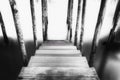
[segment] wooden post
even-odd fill
[[[36,28],[36,21],[35,17],[36,19],[35,14],[35,9],[33,8],[35,8],[34,4],[34,0],[30,0],[31,8],[32,21],[33,31],[34,42],[36,49],[38,46],[37,40],[37,36],[36,31],[37,33]]]
[[[13,17],[15,25],[17,36],[20,47],[23,57],[23,60],[25,64],[25,66],[28,60],[26,50],[24,41],[23,36],[23,35],[19,21],[19,13],[15,0],[9,0],[11,8],[13,15]]]
[[[79,24],[80,18],[80,12],[81,4],[81,0],[78,0],[78,4],[77,15],[76,25],[75,34],[74,41],[74,45],[77,46],[77,42],[78,38],[77,39],[78,33]]]
[[[84,21],[85,17],[85,12],[86,4],[86,0],[83,0],[82,11],[82,15],[81,28],[80,40],[79,47],[82,52],[83,39],[84,31],[84,23],[85,19]]]
[[[0,13],[0,23],[3,35],[5,44],[8,45],[9,44],[9,40],[7,35],[6,32],[5,26],[3,20],[1,12]]]
[[[47,34],[48,26],[48,14],[47,10],[48,12],[47,7],[47,0],[41,0],[42,10],[42,23],[43,35],[43,41],[46,41],[48,36]]]
[[[113,19],[113,26],[109,34],[105,48],[103,54],[100,65],[98,72],[99,77],[102,79],[103,77],[103,72],[105,68],[107,62],[108,56],[108,50],[110,46],[111,42],[112,43],[114,39],[113,36],[114,38],[114,32],[117,26],[118,21],[120,17],[119,12],[120,14],[120,0],[119,0],[117,4],[117,5]]]
[[[99,38],[99,34],[101,30],[102,24],[104,18],[104,14],[105,10],[106,0],[102,0],[101,3],[101,4],[98,17],[95,30],[93,39],[92,44],[92,46],[90,56],[89,63],[90,67],[93,67],[94,65],[94,59],[96,51],[97,46],[98,44]]]
[[[68,5],[67,20],[68,30],[67,34],[67,38],[71,43],[72,33],[72,21],[73,9],[73,0],[69,0]]]

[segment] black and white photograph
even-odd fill
[[[0,0],[0,80],[120,80],[120,0]]]

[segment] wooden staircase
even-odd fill
[[[93,67],[89,67],[86,57],[83,57],[80,52],[73,44],[68,42],[69,41],[62,41],[53,40],[49,41],[46,41],[40,46],[38,50],[36,50],[35,55],[31,57],[31,58],[27,67],[23,67],[18,77],[18,80],[99,80],[99,79],[95,70]]]

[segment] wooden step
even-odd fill
[[[87,62],[87,61],[86,57],[73,56],[72,58],[70,55],[70,57],[56,56],[32,56],[29,62],[29,63],[36,62],[40,63],[41,62],[55,62],[59,61],[64,62],[79,62],[83,61]]]
[[[81,54],[80,50],[36,50],[36,52],[34,53],[39,54]]]
[[[71,80],[99,80],[96,72],[94,68],[82,68],[68,67],[69,68],[63,67],[56,67],[58,68],[54,67],[50,68],[52,67],[23,67],[19,76],[19,80],[29,80],[33,79],[37,80],[41,79],[39,80],[47,80],[42,78],[44,77],[44,78],[48,76],[50,77],[50,76],[55,78],[55,79],[52,80],[59,80],[56,78],[67,77],[66,78],[70,77],[69,78],[69,79],[67,79],[63,79],[64,80],[69,80],[71,78],[73,79]],[[75,79],[78,78],[80,79]],[[58,79],[61,80],[62,79]]]
[[[49,78],[53,78],[51,80],[101,80],[97,77],[95,76],[85,76],[81,77],[81,75],[79,76],[61,76],[63,77],[59,76],[50,76],[52,77],[48,76],[45,75],[45,78],[44,75],[41,79],[41,77],[32,78],[28,78],[16,79],[19,80],[49,80]],[[65,78],[66,79],[64,79],[64,78]]]
[[[89,67],[87,61],[85,57],[70,57],[56,56],[51,56],[53,57],[49,56],[35,56],[33,57],[32,57],[28,65],[30,67],[35,67],[33,66],[38,67]]]
[[[77,56],[75,57],[81,57],[81,55],[79,54],[54,54],[50,53],[52,54],[35,54],[35,56],[51,56],[51,57],[55,56],[56,57],[58,56],[61,57],[59,56],[64,57],[70,57],[75,56],[73,57]]]
[[[81,54],[79,50],[36,50],[35,55],[36,56],[81,56]]]
[[[66,40],[49,40],[47,41],[46,41],[41,45],[46,46],[54,46],[52,45],[57,46],[69,46],[73,45],[73,44]]]
[[[40,46],[39,49],[42,50],[77,50],[76,46]]]
[[[80,63],[76,62],[72,63],[63,63],[59,62],[59,63],[60,64],[56,63],[50,62],[52,63],[29,63],[28,67],[84,67],[88,68],[89,67],[88,64],[82,62]],[[81,66],[81,64],[82,64],[82,65]]]
[[[99,80],[99,79],[96,72],[94,68],[89,68],[89,66],[86,58],[81,56],[80,50],[79,52],[76,47],[77,46],[75,46],[67,41],[63,41],[59,40],[60,41],[55,40],[51,40],[49,41],[45,41],[39,48],[35,53],[35,55],[31,57],[31,58],[27,67],[23,67],[21,70],[21,71],[17,80]]]

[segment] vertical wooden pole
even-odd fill
[[[101,30],[102,24],[104,18],[104,14],[105,10],[106,0],[102,0],[101,3],[101,4],[98,17],[95,30],[93,40],[92,42],[92,46],[90,55],[89,64],[92,68],[94,64],[94,59],[96,51],[97,45],[98,45],[99,35]]]
[[[103,77],[103,72],[105,68],[107,62],[108,56],[108,49],[110,48],[110,44],[113,42],[114,38],[113,39],[114,35],[114,32],[117,26],[118,20],[119,22],[120,14],[119,16],[120,12],[120,0],[119,0],[117,4],[117,5],[113,19],[113,26],[108,37],[107,41],[103,54],[100,65],[98,72],[99,77],[102,79]]]
[[[9,0],[11,8],[13,15],[13,17],[15,25],[17,35],[19,44],[20,46],[21,51],[23,56],[23,60],[25,64],[25,66],[28,60],[26,50],[24,41],[23,36],[23,35],[19,21],[19,13],[16,2],[14,1],[16,0]]]
[[[33,32],[34,42],[36,49],[38,46],[37,40],[37,36],[36,31],[37,33],[36,28],[36,21],[35,17],[36,19],[35,15],[35,11],[34,7],[35,9],[34,0],[30,0],[31,10],[32,20]]]
[[[7,35],[6,32],[5,26],[3,20],[1,12],[0,13],[0,23],[3,35],[5,44],[8,45],[9,44],[9,40]]]
[[[47,0],[41,0],[42,10],[42,23],[43,35],[43,41],[46,41],[48,36],[47,34],[48,26],[48,15],[47,4]]]
[[[82,11],[82,15],[81,28],[80,40],[79,47],[82,52],[83,39],[84,31],[84,23],[85,19],[84,21],[85,17],[85,12],[86,4],[86,0],[83,0]]]
[[[67,38],[71,43],[72,33],[72,21],[73,9],[73,0],[69,0],[68,2],[68,6],[67,19],[68,30],[67,34]]]
[[[80,18],[80,12],[81,4],[81,0],[78,0],[78,4],[77,15],[76,25],[75,34],[74,41],[74,45],[77,46],[77,42],[78,38],[77,39],[78,33],[79,24]]]

